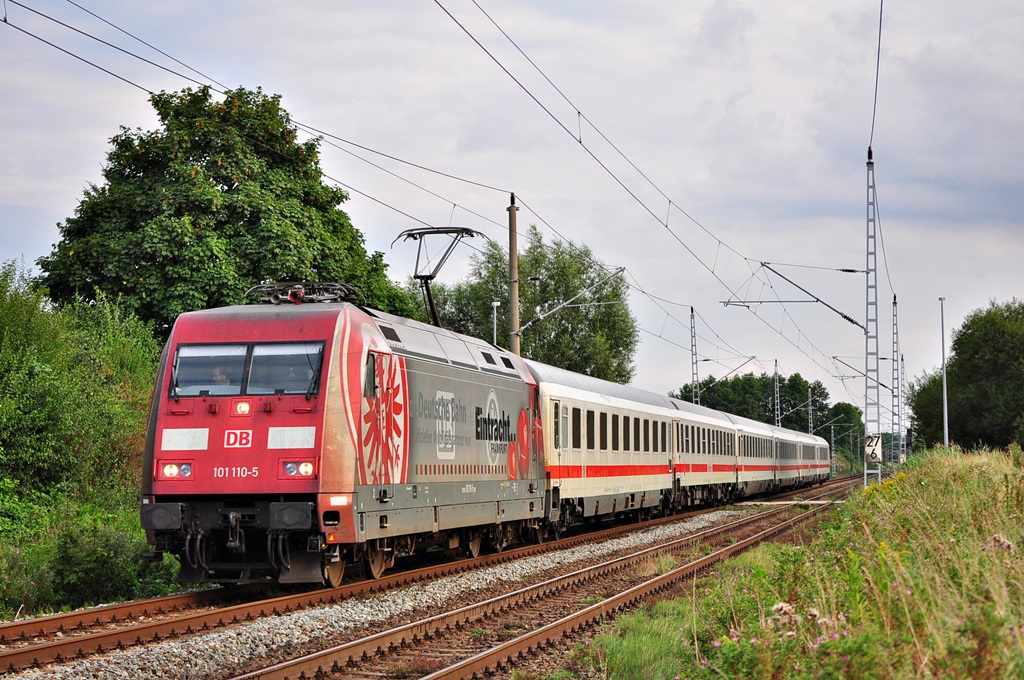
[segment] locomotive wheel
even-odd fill
[[[368,575],[375,580],[380,578],[383,574],[387,566],[387,557],[384,549],[368,545],[364,557],[364,566]]]
[[[477,558],[480,553],[482,545],[483,536],[482,532],[474,532],[468,540],[466,546],[466,551],[470,558]]]
[[[323,563],[321,568],[324,584],[335,589],[340,586],[343,579],[345,567],[344,559],[339,559],[333,562],[327,562]]]

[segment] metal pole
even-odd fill
[[[813,422],[812,399],[811,388],[809,385],[808,390],[808,430],[809,434],[813,434]]]
[[[520,335],[519,296],[518,251],[517,240],[516,215],[518,208],[515,204],[514,192],[510,198],[511,205],[507,208],[509,215],[509,248],[510,282],[510,351],[517,356],[521,354]]]
[[[778,361],[775,359],[774,387],[775,389],[774,397],[775,415],[775,423],[776,427],[781,427],[781,418],[780,391],[778,365]]]
[[[497,347],[497,320],[496,316],[498,307],[501,303],[498,301],[492,301],[492,313],[493,335],[493,344]]]
[[[698,370],[698,362],[696,348],[695,319],[695,311],[691,305],[690,321],[691,325],[691,352],[692,374],[692,381],[691,402],[700,405],[700,396]]]
[[[943,435],[944,447],[948,449],[949,445],[948,418],[947,383],[946,367],[945,344],[944,319],[944,297],[939,297],[940,305],[940,321],[941,333],[942,355],[942,378],[943,400]]]

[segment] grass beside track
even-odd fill
[[[664,602],[617,621],[591,648],[576,650],[567,668],[542,678],[822,678],[983,678],[1024,677],[1024,459],[1018,446],[1006,451],[969,452],[934,450],[914,457],[891,478],[856,492],[796,545],[768,544],[717,568],[715,573],[690,585],[688,595]]]

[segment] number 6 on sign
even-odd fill
[[[881,463],[882,457],[881,442],[882,438],[880,434],[866,436],[865,449],[865,454],[867,462],[877,463]]]

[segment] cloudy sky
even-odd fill
[[[940,296],[945,296],[946,335],[978,307],[1022,295],[1024,246],[1024,5],[1017,0],[915,0],[884,5],[877,111],[871,132],[880,5],[846,0],[818,3],[783,0],[658,0],[495,3],[487,0],[251,3],[5,0],[0,36],[0,261],[23,260],[30,267],[59,240],[56,224],[72,214],[89,182],[99,182],[111,138],[121,127],[155,129],[148,92],[177,91],[194,83],[95,41],[93,36],[216,88],[244,86],[278,94],[294,120],[330,134],[322,148],[326,181],[344,183],[352,197],[344,206],[372,250],[383,251],[395,281],[413,274],[415,247],[391,243],[401,231],[426,224],[468,226],[506,243],[508,194],[518,196],[520,226],[538,224],[546,240],[563,238],[588,245],[607,265],[625,267],[642,333],[634,384],[665,393],[691,380],[689,306],[695,307],[700,376],[740,371],[796,373],[825,384],[833,399],[863,403],[864,332],[783,279],[787,278],[861,324],[865,317],[865,276],[834,271],[866,268],[866,151],[873,145],[880,231],[878,289],[881,357],[892,356],[892,296],[898,296],[900,345],[911,379],[941,365]],[[464,274],[471,247],[458,249],[440,278],[453,281]],[[881,362],[882,383],[891,383],[889,361]],[[452,176],[426,172],[375,151]],[[892,398],[882,390],[883,420]]]

